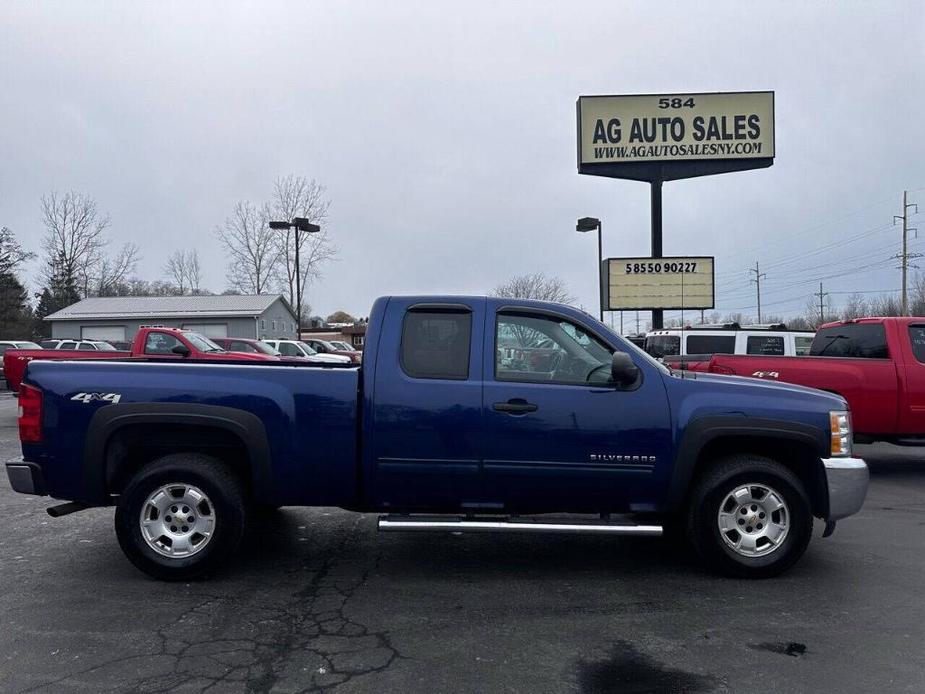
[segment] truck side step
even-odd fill
[[[527,533],[579,533],[658,537],[664,533],[661,525],[641,525],[629,523],[603,522],[535,521],[508,518],[500,519],[468,519],[460,517],[437,517],[389,515],[379,517],[378,526],[379,531],[425,531],[448,532],[504,532]]]

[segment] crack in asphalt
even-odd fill
[[[350,543],[357,542],[362,516],[358,516],[343,538],[333,546],[303,560],[297,571],[312,571],[310,582],[283,601],[264,601],[242,594],[233,596],[197,595],[200,600],[154,632],[158,646],[149,653],[137,653],[101,662],[21,691],[32,692],[80,686],[96,691],[108,689],[130,690],[152,694],[181,691],[266,693],[272,692],[315,692],[331,690],[358,677],[382,672],[403,656],[391,642],[388,631],[375,631],[345,614],[348,602],[366,583],[379,564],[376,556],[367,567],[341,560]]]

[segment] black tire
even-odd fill
[[[220,566],[237,547],[243,534],[246,517],[246,497],[240,480],[229,468],[216,459],[201,454],[181,453],[164,456],[146,465],[134,475],[120,495],[115,514],[115,529],[120,546],[128,558],[137,568],[156,579],[170,581],[183,581],[201,577],[211,573]],[[142,534],[140,519],[148,497],[161,487],[174,484],[195,486],[205,494],[211,504],[214,526],[208,541],[201,549],[187,557],[174,557],[164,556],[150,546]]]
[[[688,537],[694,549],[707,567],[727,575],[746,578],[766,578],[776,576],[790,568],[805,552],[812,535],[813,521],[809,499],[801,481],[785,466],[769,458],[748,454],[728,457],[711,467],[695,484],[688,509],[687,524]],[[751,484],[764,485],[776,491],[786,504],[788,513],[788,531],[781,543],[761,556],[744,556],[727,544],[719,527],[720,504],[738,487]],[[737,531],[731,533],[731,540],[737,536]]]

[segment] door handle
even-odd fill
[[[512,414],[524,414],[538,410],[538,405],[525,401],[527,400],[519,399],[512,399],[506,402],[502,402],[494,403],[492,407],[494,411],[505,412]]]

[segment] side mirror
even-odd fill
[[[613,382],[623,387],[627,387],[633,385],[639,379],[639,369],[633,362],[628,353],[617,351],[613,353],[611,368],[611,374]]]
[[[188,357],[191,353],[190,349],[186,346],[182,344],[179,344],[174,346],[171,350],[172,353],[179,355],[183,357]]]

